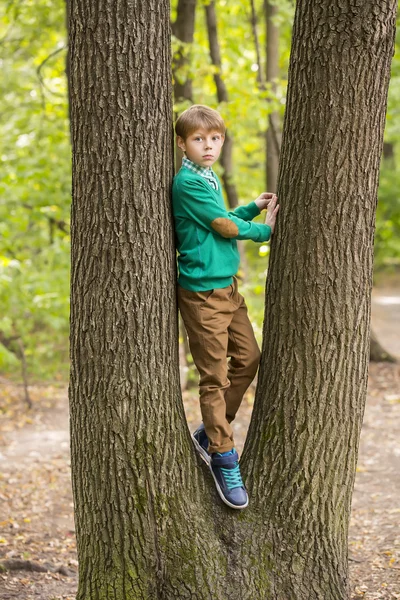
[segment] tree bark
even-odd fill
[[[276,81],[279,76],[279,30],[274,21],[274,17],[278,14],[278,5],[267,0],[265,2],[266,28],[266,80],[273,92],[276,92]],[[267,179],[266,183],[268,191],[276,192],[277,184],[280,149],[280,133],[279,116],[277,112],[273,110],[268,117],[268,126],[266,134],[266,169]]]
[[[267,286],[262,358],[254,410],[242,461],[253,504],[259,507],[258,519],[265,524],[263,548],[269,553],[274,598],[339,600],[347,598],[347,535],[360,432],[366,397],[373,256],[373,242],[380,156],[382,151],[387,94],[394,43],[396,2],[368,0],[358,4],[327,0],[317,3],[300,0],[296,6],[278,190],[281,208],[272,244]],[[270,490],[267,503],[263,497],[266,489]]]
[[[394,36],[396,3],[369,0],[356,6],[350,0],[297,3],[279,186],[281,213],[273,242],[267,289],[263,355],[254,413],[241,465],[252,503],[242,514],[229,509],[219,501],[209,474],[196,456],[187,430],[179,387],[177,315],[175,301],[175,256],[169,194],[172,172],[172,120],[169,33],[169,3],[163,0],[104,2],[71,0],[69,17],[71,109],[73,168],[71,307],[71,370],[70,389],[72,470],[80,576],[77,600],[345,600],[347,593],[347,529],[366,385],[374,215],[386,98]]]
[[[72,472],[79,565],[78,600],[117,600],[195,598],[199,587],[207,598],[221,598],[225,556],[218,556],[218,543],[212,533],[213,520],[204,477],[197,463],[185,421],[179,383],[177,317],[175,297],[175,256],[169,194],[172,175],[172,98],[170,52],[169,4],[166,0],[120,1],[117,6],[110,0],[103,1],[101,11],[96,0],[83,3],[71,0],[69,18],[71,107],[73,166],[71,309],[71,356],[70,395]],[[210,518],[206,530],[203,519]],[[210,540],[204,533],[210,529]]]

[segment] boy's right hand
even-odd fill
[[[276,220],[277,214],[279,210],[279,204],[277,204],[277,200],[278,200],[276,195],[274,195],[270,202],[268,206],[265,220],[265,224],[270,226],[271,228],[271,233],[275,232],[274,231]]]

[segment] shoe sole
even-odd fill
[[[211,461],[211,457],[198,442],[192,433],[192,435],[191,436],[197,451],[200,455],[200,456],[207,465],[208,466],[210,465]]]
[[[231,508],[239,510],[241,510],[247,507],[249,503],[249,499],[245,504],[238,506],[239,505],[234,505],[228,501],[225,497],[212,469],[211,461],[210,460],[209,467],[216,486],[217,491],[221,499],[225,504]]]

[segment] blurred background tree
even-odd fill
[[[0,374],[16,380],[68,380],[69,286],[69,223],[71,172],[66,64],[65,0],[4,0],[0,7],[0,61],[2,70],[0,106]],[[215,168],[228,191],[227,201],[245,203],[257,197],[266,187],[266,140],[269,127],[269,143],[276,151],[284,114],[294,3],[290,0],[213,1],[173,0],[171,8],[174,60],[175,115],[194,102],[207,104],[219,110],[226,121],[232,144],[228,154]],[[375,251],[375,273],[381,279],[400,272],[400,117],[400,59],[398,34],[392,72],[379,194]],[[261,337],[265,275],[268,263],[268,245],[245,244],[246,279],[243,270],[240,274],[257,336]],[[271,65],[267,68],[267,14],[269,35],[279,44]]]

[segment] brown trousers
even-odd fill
[[[200,404],[203,421],[209,441],[209,452],[226,452],[234,447],[233,433],[230,424],[235,417],[245,392],[255,376],[260,358],[260,353],[248,315],[245,301],[238,291],[236,277],[229,287],[199,292],[190,291],[178,286],[178,303],[188,336],[190,349],[200,376]],[[230,357],[229,364],[226,357]]]

